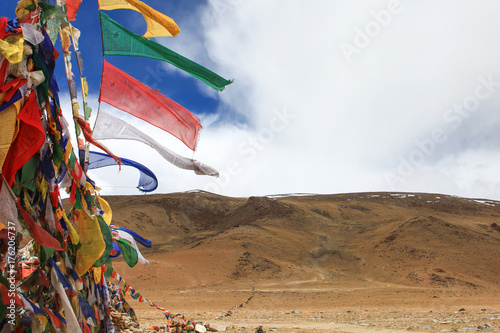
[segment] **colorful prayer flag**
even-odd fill
[[[87,272],[98,259],[100,259],[105,250],[106,246],[102,234],[97,217],[90,217],[85,210],[76,210],[75,215],[78,219],[78,227],[77,231],[80,239],[81,247],[78,249],[76,257],[75,270],[80,277]]]
[[[101,83],[101,89],[99,102],[105,102],[117,108],[143,120],[173,135],[179,139],[192,150],[196,149],[197,140],[198,134],[202,127],[197,118],[186,109],[172,100],[159,93],[103,60],[103,69]]]
[[[76,16],[76,14],[81,4],[82,0],[66,0],[66,6],[67,16],[69,21],[74,21]]]
[[[116,139],[135,140],[146,144],[154,149],[167,161],[177,167],[187,170],[192,170],[198,175],[205,175],[217,177],[219,176],[218,171],[211,167],[197,160],[181,156],[165,147],[151,137],[124,121],[101,110],[98,115],[94,127],[93,137],[97,140],[104,139]]]
[[[174,37],[181,31],[173,19],[155,10],[141,1],[135,0],[99,0],[99,9],[102,10],[127,9],[135,10],[143,15],[147,25],[147,31],[144,35],[144,37],[153,37],[170,36]]]
[[[149,169],[143,165],[135,161],[124,158],[120,158],[123,165],[130,166],[136,168],[140,173],[139,183],[137,187],[140,191],[145,192],[151,192],[155,190],[158,186],[158,182],[157,178],[153,172]],[[88,170],[95,169],[116,164],[116,161],[109,155],[97,152],[91,151],[89,153],[89,161]]]
[[[16,173],[41,147],[45,140],[45,132],[41,120],[41,113],[38,106],[35,92],[31,92],[30,96],[18,116],[20,124],[17,136],[12,143],[6,157],[2,170],[7,181],[10,187],[14,182],[14,177]]]
[[[113,20],[107,15],[100,12],[103,49],[103,53],[107,55],[135,56],[144,57],[165,61],[201,80],[214,89],[221,91],[233,81],[225,79],[208,69],[177,53],[160,44],[135,34],[131,32]]]

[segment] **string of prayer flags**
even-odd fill
[[[4,327],[13,327],[20,332],[28,328],[35,332],[49,331],[54,332],[114,332],[109,310],[110,302],[107,281],[102,277],[114,245],[110,227],[112,214],[109,205],[95,193],[95,185],[86,175],[81,158],[75,154],[69,133],[69,127],[63,116],[58,97],[58,86],[54,76],[55,62],[59,54],[48,35],[48,22],[60,14],[64,17],[82,1],[67,0],[64,6],[53,6],[38,0],[21,0],[18,4],[19,21],[0,17],[0,43],[7,58],[0,56],[0,193],[0,238],[9,243],[9,251],[1,250],[3,256],[11,255],[13,262],[0,269],[0,281],[2,288],[0,307],[1,318],[7,318],[4,303],[10,301],[2,294],[12,288],[15,300]],[[129,259],[139,261],[136,238],[128,231],[115,232]],[[63,51],[69,51],[70,41],[78,49],[78,31],[67,24]],[[93,141],[89,124],[75,113],[74,120],[80,125],[88,142]],[[75,97],[69,53],[65,52],[70,94]],[[63,189],[69,194],[70,208],[65,210],[59,189]],[[23,236],[33,239],[24,248],[18,251],[19,243]],[[21,274],[10,275],[9,268],[22,266]],[[84,97],[87,93],[86,79],[81,77]],[[15,44],[7,38],[16,36]],[[13,282],[7,283],[7,275]],[[71,106],[78,105],[75,99]]]
[[[169,36],[175,37],[181,31],[173,19],[155,10],[141,1],[135,0],[99,0],[99,9],[102,10],[129,9],[134,10],[142,14],[147,24],[147,31],[144,35],[144,37],[154,37]]]
[[[99,102],[105,102],[115,107],[147,122],[173,135],[179,139],[188,147],[194,151],[196,147],[198,136],[201,126],[198,119],[186,109],[180,105],[108,63],[103,60],[103,67]]]
[[[199,79],[214,89],[220,91],[233,81],[225,79],[208,69],[160,44],[135,34],[131,32],[113,20],[104,13],[100,12],[101,28],[102,33],[103,51],[104,55],[115,55],[145,57],[155,59],[167,62],[186,72],[194,77]]]
[[[135,140],[146,144],[154,149],[167,161],[177,167],[187,170],[192,170],[198,175],[206,175],[216,177],[220,176],[219,175],[218,171],[211,167],[197,160],[181,156],[168,149],[146,134],[122,120],[109,114],[109,113],[100,110],[94,126],[93,138],[97,140],[114,139]]]
[[[83,0],[57,1],[58,5],[52,5],[46,0],[20,0],[16,9],[16,19],[0,18],[0,193],[0,238],[14,248],[13,264],[0,268],[0,312],[5,318],[7,297],[3,296],[10,286],[14,286],[15,309],[8,323],[20,332],[30,328],[33,332],[111,332],[115,331],[110,314],[110,306],[115,306],[110,296],[105,272],[111,269],[111,258],[121,254],[131,268],[139,262],[149,263],[141,254],[138,244],[149,247],[152,243],[131,230],[113,226],[111,207],[96,192],[96,184],[87,176],[86,153],[91,142],[108,154],[96,153],[112,164],[121,161],[96,140],[88,122],[92,112],[85,100],[88,96],[88,81],[82,76],[83,64],[78,44],[80,32],[68,22],[73,21]],[[146,121],[172,134],[194,151],[201,125],[198,119],[185,108],[110,65],[104,61],[100,100]],[[154,44],[134,42],[134,55],[155,57],[171,63],[220,91],[230,82],[201,66],[169,50],[168,52]],[[173,20],[137,0],[100,0],[101,9],[128,8],[140,12],[148,24],[147,36],[176,35],[180,31]],[[133,127],[123,127],[123,122],[116,122],[110,129],[112,134],[118,128],[126,130],[124,135],[107,134],[100,124],[97,128],[103,136],[137,140],[147,143],[175,165],[203,174],[216,175],[216,171],[195,160],[179,157]],[[58,95],[59,90],[54,73],[59,52],[63,52],[66,75],[78,142],[75,146],[71,141],[68,124],[63,115]],[[139,189],[152,190],[157,187],[157,178],[142,165]],[[155,305],[124,282],[124,289],[140,302],[145,302],[163,311],[168,318],[183,320],[182,315],[172,316],[162,308]],[[20,265],[22,270],[13,283],[7,280],[11,265]],[[79,115],[80,105],[76,90],[78,81],[82,88],[84,118]],[[72,54],[76,55],[80,79],[75,82],[72,67]],[[31,242],[17,252],[22,236],[31,237]],[[135,40],[138,36],[127,31],[123,40]],[[61,38],[61,49],[57,50],[54,46],[59,31]],[[69,196],[69,203],[60,198],[64,190]],[[138,166],[136,162],[126,160],[127,164]],[[114,27],[115,32],[126,28]],[[140,53],[136,47],[145,47]]]
[[[110,277],[118,280],[118,285],[109,281],[109,285],[113,288],[112,292],[118,292],[123,296],[127,295],[135,299],[141,303],[145,303],[159,310],[164,312],[166,316],[171,316],[169,312],[162,307],[159,306],[145,297],[136,292],[135,288],[131,287],[112,267],[112,269]],[[123,288],[119,286],[122,281],[123,283]],[[177,316],[181,316],[180,314]]]

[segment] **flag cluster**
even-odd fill
[[[148,6],[139,0],[99,0],[100,18],[102,36],[103,56],[124,56],[145,57],[166,62],[182,70],[205,83],[217,91],[221,91],[233,81],[225,79],[208,69],[154,41],[145,37],[176,36],[180,31],[174,20]],[[202,127],[197,117],[185,108],[162,94],[146,85],[103,59],[103,66],[99,102],[103,102],[142,120],[172,135],[181,141],[190,149],[195,152],[199,134]],[[104,112],[100,111],[96,119],[92,140],[117,139],[136,140],[152,147],[167,161],[181,168],[194,171],[199,175],[208,175],[218,177],[218,172],[212,168],[192,159],[179,156],[161,145],[144,133],[125,122]],[[135,34],[113,20],[103,12],[117,9],[132,9],[142,14],[147,22],[147,32],[142,36]],[[151,172],[138,167],[139,163],[131,161],[134,167],[141,169],[141,178],[146,179],[156,179],[155,174],[144,177]],[[148,191],[157,187],[140,182],[138,188],[142,191]],[[101,167],[101,164],[94,164],[93,168]]]
[[[179,156],[129,124],[103,112],[99,113],[93,132],[88,121],[92,111],[87,102],[88,85],[83,73],[83,58],[79,49],[80,31],[71,25],[83,0],[66,0],[64,6],[50,5],[46,0],[20,0],[16,9],[16,18],[0,17],[0,251],[3,259],[0,277],[0,309],[1,327],[12,324],[17,332],[111,332],[109,285],[105,272],[111,268],[112,259],[121,255],[131,268],[138,263],[148,264],[148,260],[142,256],[139,246],[151,247],[151,242],[133,231],[113,225],[111,207],[99,194],[99,188],[87,174],[87,170],[116,164],[134,167],[140,171],[139,189],[146,192],[156,189],[158,182],[153,172],[142,164],[114,155],[97,140],[114,138],[139,141],[152,147],[166,160],[178,167],[203,175],[218,176],[217,171],[201,162]],[[143,84],[104,60],[100,100],[166,131],[195,151],[201,125],[196,117],[180,105]],[[145,37],[137,36],[113,25],[132,40],[143,41],[146,54],[183,69],[219,91],[229,82],[207,69],[148,40],[147,36],[176,36],[180,31],[173,20],[137,0],[100,0],[101,10],[121,8],[133,9],[143,14],[148,26]],[[77,142],[73,144],[69,131],[69,125],[62,113],[59,97],[59,86],[54,74],[56,61],[62,54],[71,100],[71,108]],[[72,55],[76,57],[79,80],[74,80]],[[113,44],[106,43],[104,54],[113,55]],[[94,145],[106,153],[90,151],[89,145]],[[81,105],[78,100],[77,81],[81,86]],[[24,236],[28,242],[22,250],[18,248]],[[101,20],[111,24],[112,20],[101,13]],[[143,56],[134,46],[130,55]],[[135,292],[131,296],[153,304]],[[58,38],[61,42],[61,51],[53,47]],[[67,192],[69,202],[62,200],[61,192]]]

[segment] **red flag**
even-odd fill
[[[41,113],[38,106],[35,92],[31,92],[27,102],[18,115],[20,126],[18,134],[12,143],[3,166],[3,173],[9,185],[12,186],[16,172],[32,157],[35,155],[45,141],[45,134],[41,120]]]
[[[172,100],[159,93],[103,60],[103,71],[102,75],[100,97],[99,101],[105,102],[117,108],[143,120],[157,127],[166,131],[179,139],[192,150],[196,150],[197,136],[202,126],[197,118],[183,107]]]
[[[61,322],[59,319],[49,308],[45,307],[44,308],[45,312],[48,314],[54,328],[57,329],[61,330],[62,326]]]
[[[69,21],[74,21],[75,19],[76,13],[79,9],[80,3],[81,5],[82,0],[68,0],[66,1],[67,11],[67,16]]]
[[[115,155],[107,148],[103,145],[92,138],[92,131],[88,122],[85,121],[83,117],[79,116],[76,118],[77,122],[81,128],[85,138],[87,142],[88,142],[103,150],[104,151],[113,158],[120,167],[121,169],[121,159]]]
[[[16,292],[9,289],[3,284],[0,284],[2,299],[2,301],[5,306],[9,306],[13,304],[18,307],[23,307],[23,304]]]
[[[32,236],[40,245],[45,245],[46,247],[53,248],[59,251],[63,251],[64,250],[61,246],[59,242],[51,235],[37,223],[34,220],[19,203],[19,197],[16,201],[16,205],[24,221],[25,221]]]

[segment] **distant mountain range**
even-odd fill
[[[471,199],[435,194],[413,193],[361,193],[326,195],[288,195],[242,198],[232,198],[199,191],[182,193],[136,196],[104,196],[113,210],[113,223],[131,229],[154,242],[151,249],[141,248],[142,253],[152,264],[129,269],[124,262],[116,261],[115,268],[137,288],[230,288],[234,286],[292,288],[305,283],[357,288],[369,285],[392,284],[405,287],[498,290],[500,283],[500,202],[488,200]]]

